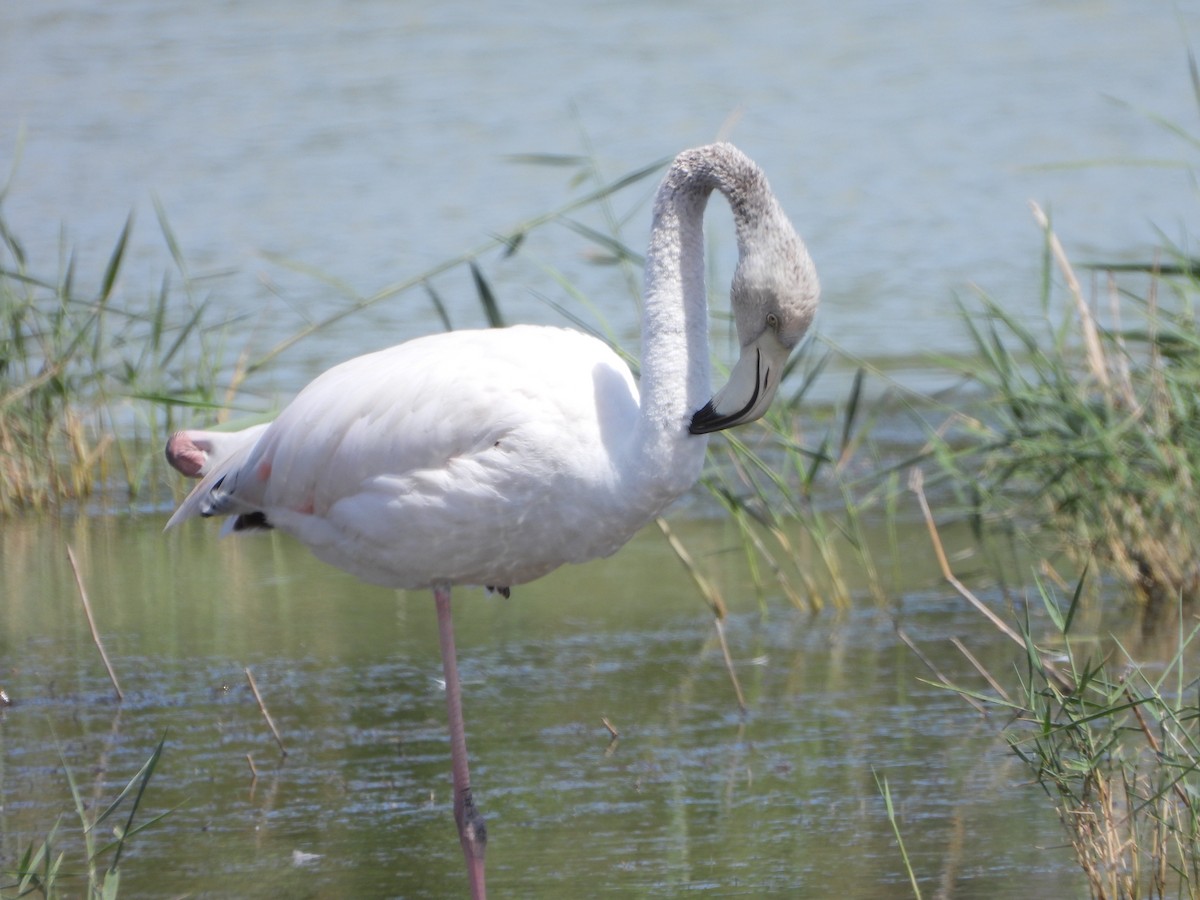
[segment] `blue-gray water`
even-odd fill
[[[847,350],[921,380],[920,353],[964,346],[952,302],[979,285],[1018,310],[1035,309],[1041,239],[1025,205],[1032,198],[1050,209],[1068,249],[1080,259],[1149,257],[1160,233],[1184,243],[1197,221],[1190,146],[1156,119],[1191,128],[1198,112],[1187,68],[1188,35],[1200,32],[1200,12],[1194,4],[1108,0],[960,4],[940,2],[584,3],[243,2],[176,4],[74,0],[8,0],[0,12],[0,173],[21,145],[24,153],[3,206],[10,226],[45,269],[55,269],[61,230],[95,281],[131,207],[139,217],[126,287],[152,294],[169,264],[153,215],[152,197],[161,200],[195,273],[235,269],[210,292],[230,309],[261,311],[246,323],[246,340],[261,349],[302,319],[329,311],[331,290],[263,258],[276,252],[370,294],[571,196],[567,173],[507,162],[510,154],[593,152],[609,177],[721,135],[735,140],[762,164],[811,248],[826,287],[821,333]],[[439,326],[426,304],[399,301],[299,347],[274,371],[278,387],[289,391],[334,360]],[[529,249],[581,285],[623,334],[635,334],[634,313],[620,278],[583,260],[578,242],[561,229]],[[556,319],[541,297],[564,300],[563,291],[531,267],[499,268],[501,301],[512,320]],[[634,248],[645,246],[648,184],[616,204]],[[442,285],[463,325],[481,319],[469,283],[463,278]]]

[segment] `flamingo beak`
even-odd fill
[[[702,408],[693,415],[689,428],[691,434],[707,434],[759,419],[768,410],[779,384],[790,351],[769,328],[754,341],[743,347],[738,361],[730,374],[728,383]]]

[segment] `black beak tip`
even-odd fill
[[[689,425],[688,432],[693,435],[708,434],[721,429],[721,418],[717,414],[710,400],[707,404],[694,414]]]

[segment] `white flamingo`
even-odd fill
[[[456,819],[474,898],[484,897],[485,822],[472,802],[450,606],[451,585],[487,585],[503,592],[561,566],[611,554],[696,481],[701,473],[708,433],[751,421],[768,410],[790,352],[806,332],[818,305],[818,281],[807,251],[771,192],[762,170],[737,148],[721,142],[677,155],[657,193],[645,271],[640,384],[608,345],[567,329],[527,326],[436,334],[350,360],[322,374],[298,394],[273,423],[233,434],[192,431],[175,434],[167,445],[167,460],[186,475],[203,478],[168,522],[168,528],[194,516],[231,516],[231,530],[274,528],[292,535],[323,560],[372,583],[397,588],[432,588],[437,609],[450,729]],[[711,399],[702,220],[712,190],[724,194],[733,211],[739,254],[730,300],[741,350],[727,385]]]

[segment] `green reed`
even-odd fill
[[[950,687],[1002,722],[1003,737],[1053,804],[1093,899],[1200,895],[1200,741],[1197,737],[1194,691],[1197,680],[1195,640],[1200,629],[1189,623],[1176,603],[1175,650],[1165,663],[1141,664],[1137,654],[1116,641],[1099,645],[1092,635],[1077,640],[1072,628],[1085,586],[1083,577],[1067,597],[1038,578],[1035,589],[1048,621],[1043,638],[1036,639],[1028,619],[1016,618],[1012,624],[1026,646],[1015,652],[1014,675],[984,672],[978,685],[964,680]]]
[[[1181,600],[1162,613],[1174,618],[1167,630],[1141,623],[1132,638],[1100,637],[1100,608],[1087,599],[1095,594],[1097,576],[1086,567],[1074,586],[1052,584],[1059,576],[1043,562],[1031,575],[1029,589],[1000,607],[983,601],[954,573],[925,493],[922,470],[914,467],[908,480],[925,518],[935,557],[948,584],[992,625],[1001,644],[1012,647],[1011,666],[989,670],[957,637],[950,640],[963,656],[963,674],[949,676],[935,668],[915,644],[898,628],[901,638],[933,671],[929,683],[955,692],[978,713],[992,721],[1031,777],[1013,786],[1018,791],[1038,785],[1055,808],[1068,843],[1046,852],[1072,852],[1095,900],[1200,895],[1200,737],[1196,735],[1197,628]]]
[[[1098,269],[1099,296],[1087,296],[1056,235],[1035,207],[1047,240],[1041,318],[1025,321],[988,296],[981,297],[978,311],[963,312],[976,352],[966,359],[950,361],[970,382],[962,408],[938,431],[936,457],[966,510],[981,521],[1003,522],[1036,533],[1038,541],[1085,561],[1094,555],[1109,576],[1120,579],[1141,602],[1154,606],[1196,597],[1200,589],[1200,360],[1200,326],[1193,311],[1200,283],[1190,270],[1151,263],[1119,273]],[[1062,287],[1051,277],[1057,270]]]
[[[165,737],[120,792],[98,812],[92,815],[71,768],[63,757],[62,763],[80,826],[82,856],[78,860],[65,849],[60,849],[61,816],[40,842],[31,842],[9,871],[0,871],[0,900],[32,896],[39,896],[46,899],[81,895],[98,900],[114,900],[119,896],[121,858],[130,840],[138,834],[157,825],[169,812],[161,813],[135,825],[135,820],[165,745]],[[112,836],[108,840],[102,837],[101,826],[107,826]],[[98,778],[107,773],[102,766],[97,773]]]
[[[141,295],[118,288],[134,223],[132,215],[126,222],[95,285],[84,288],[73,257],[68,255],[54,275],[39,274],[20,243],[0,217],[0,516],[21,510],[76,506],[96,496],[115,494],[127,501],[138,498],[149,479],[152,448],[160,447],[173,422],[175,405],[218,406],[222,399],[217,390],[222,329],[205,321],[206,302],[194,297],[195,280],[189,277],[167,220],[159,209],[159,228],[177,264],[157,289]],[[145,399],[171,397],[173,403],[148,408]]]

